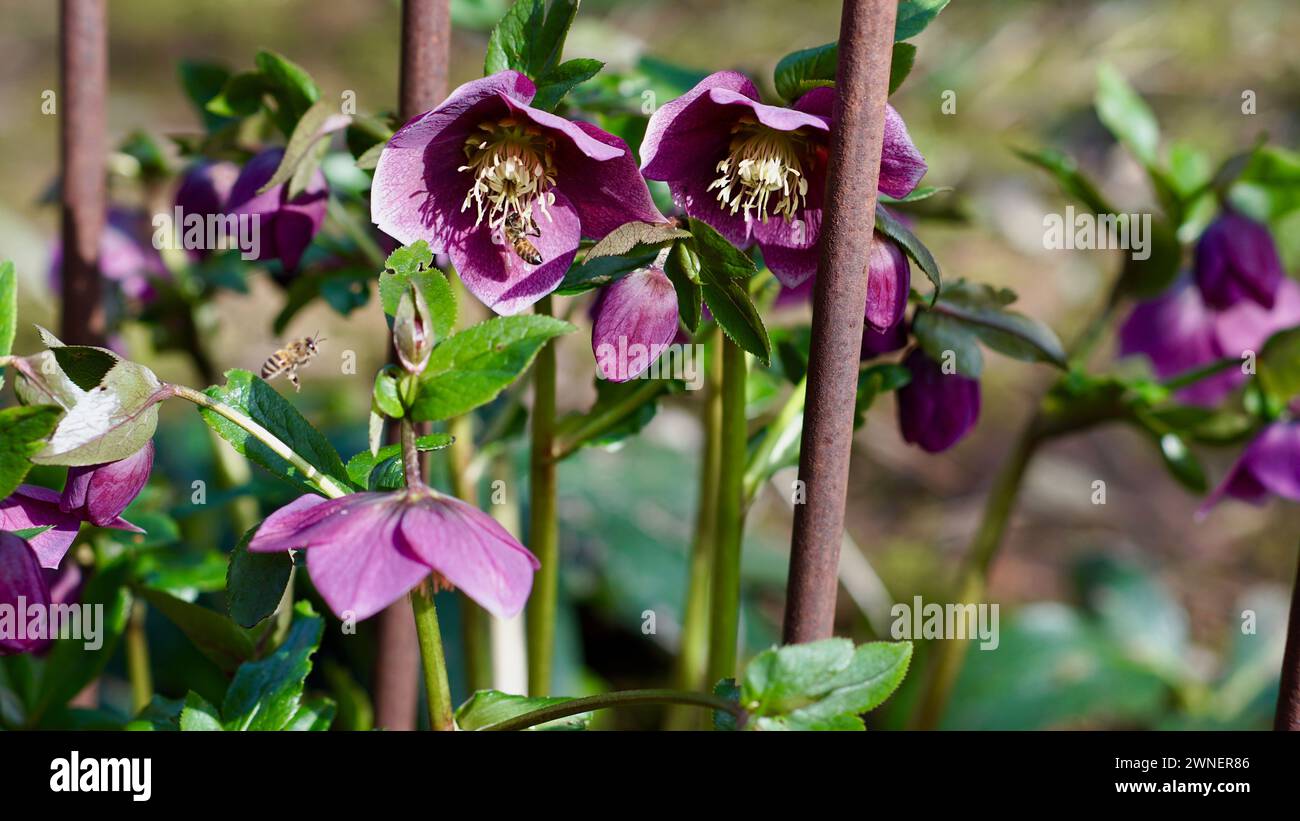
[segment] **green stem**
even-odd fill
[[[744,351],[724,336],[721,340],[722,353],[720,466],[717,487],[717,521],[711,599],[711,617],[708,680],[713,682],[734,676],[736,671],[740,599],[741,548],[743,533],[743,481],[746,453],[746,356]]]
[[[1242,360],[1230,357],[1217,360],[1209,364],[1182,374],[1162,382],[1161,385],[1172,392],[1189,386],[1204,379],[1241,365]]]
[[[704,432],[704,450],[701,462],[697,513],[688,573],[688,580],[681,638],[674,678],[678,687],[686,690],[706,688],[710,625],[709,605],[717,514],[717,498],[714,489],[718,486],[721,458],[721,386],[722,344],[715,338],[711,361],[706,371],[706,395],[702,410],[702,424]],[[667,729],[699,729],[698,714],[684,708],[669,710],[666,722]]]
[[[553,449],[553,459],[558,462],[572,455],[586,442],[605,433],[623,421],[644,404],[667,390],[669,383],[665,380],[654,380],[646,379],[637,388],[615,403],[610,404],[598,414],[583,420],[582,426],[555,441]]]
[[[342,203],[331,197],[328,204],[328,214],[357,245],[359,249],[375,267],[382,269],[386,266],[386,256],[373,237],[364,226],[359,223]]]
[[[437,614],[432,589],[425,584],[411,590],[410,597],[416,626],[429,712],[431,729],[437,731],[455,730],[448,676]]]
[[[534,400],[531,423],[529,534],[530,548],[541,563],[528,604],[526,617],[529,693],[533,696],[547,696],[551,686],[555,620],[557,607],[559,566],[557,507],[557,466],[554,458],[557,364],[554,343],[549,341],[539,352],[534,367]],[[541,315],[552,315],[552,300],[548,295],[537,303],[536,312]]]
[[[153,695],[153,688],[145,623],[146,607],[143,601],[136,600],[132,605],[125,637],[127,659],[128,675],[132,696],[133,712],[137,714],[149,704]]]
[[[231,421],[258,439],[276,454],[288,462],[319,488],[329,498],[339,498],[348,494],[348,490],[339,485],[334,479],[319,470],[272,433],[255,421],[241,412],[194,389],[182,385],[168,384],[163,387],[169,395],[188,400]]]
[[[493,680],[490,615],[466,595],[461,594],[458,599],[462,642],[464,647],[467,684],[470,692],[491,688]],[[467,415],[448,420],[448,431],[454,438],[447,452],[449,478],[452,494],[477,507],[478,503],[477,489],[469,479],[470,465],[474,457],[473,418]]]
[[[783,444],[781,440],[789,436],[798,438],[802,430],[801,421],[805,406],[807,379],[806,375],[795,386],[777,416],[767,428],[768,433],[763,439],[748,462],[744,476],[743,489],[744,504],[746,508],[751,504],[769,473],[768,464],[774,452]]]
[[[686,704],[726,712],[736,717],[738,727],[743,727],[748,715],[737,703],[704,693],[666,689],[643,689],[608,693],[568,700],[548,706],[481,728],[485,731],[504,731],[521,730],[559,719],[595,710],[615,707],[652,704]]]

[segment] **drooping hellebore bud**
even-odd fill
[[[90,466],[69,468],[66,484],[59,501],[61,512],[77,514],[98,527],[109,527],[131,503],[147,483],[151,472],[155,451],[153,443],[150,439],[144,446],[133,455],[117,461]]]
[[[1277,290],[1285,276],[1276,246],[1267,226],[1237,213],[1225,212],[1206,228],[1196,246],[1195,261],[1195,278],[1206,304],[1220,310],[1227,309],[1246,298],[1266,308],[1273,308]]]
[[[908,354],[903,363],[911,373],[911,382],[897,391],[898,418],[903,439],[933,453],[945,450],[953,445],[972,429],[978,419],[981,399],[979,381],[953,373],[945,373],[941,365],[928,357],[921,349],[915,348]]]
[[[400,363],[411,374],[420,374],[428,362],[433,346],[430,312],[426,299],[416,284],[412,281],[403,293],[394,316],[393,329],[393,341]]]
[[[222,214],[240,170],[235,163],[227,161],[214,162],[199,161],[186,171],[175,195],[174,205],[181,211],[181,218],[185,219],[192,214],[202,217],[206,223],[210,216]],[[199,243],[203,247],[186,249],[192,258],[205,258],[214,249],[207,247],[207,243]]]
[[[606,287],[601,293],[593,310],[592,348],[601,377],[619,383],[636,378],[658,359],[674,339],[678,329],[678,308],[675,288],[666,274],[658,267],[648,267],[629,274]]]
[[[876,231],[873,236],[868,263],[868,291],[865,309],[865,319],[870,328],[880,332],[888,331],[901,322],[907,306],[910,290],[910,265],[905,254],[897,244]]]

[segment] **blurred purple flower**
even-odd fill
[[[981,401],[979,381],[956,374],[945,374],[940,364],[929,358],[920,348],[915,348],[905,357],[903,364],[911,373],[911,382],[896,392],[899,423],[903,439],[933,453],[948,449],[973,428],[978,419]]]
[[[224,214],[234,185],[240,174],[240,168],[233,162],[200,160],[191,166],[185,173],[175,195],[174,205],[181,210],[183,215],[196,214],[206,219],[210,216]],[[205,258],[213,249],[203,248],[187,250],[192,258]]]
[[[391,138],[376,167],[372,192],[372,220],[380,229],[406,244],[425,239],[435,253],[447,253],[469,291],[499,314],[516,314],[557,288],[575,257],[580,236],[601,238],[628,221],[663,222],[624,142],[589,123],[573,122],[529,106],[537,91],[532,81],[516,71],[505,71],[461,85],[438,107],[411,120]],[[520,239],[531,245],[540,261],[530,263],[518,249]]]
[[[1285,277],[1279,255],[1268,227],[1245,216],[1230,211],[1222,214],[1205,229],[1197,244],[1195,254],[1195,278],[1206,304],[1216,309],[1227,309],[1244,300],[1252,301],[1266,308],[1272,308],[1279,285]]]
[[[603,378],[617,383],[635,378],[648,368],[675,338],[678,328],[678,312],[676,292],[667,275],[660,268],[648,267],[622,277],[602,290],[593,307],[594,322],[592,334],[592,347],[598,368]]]
[[[272,179],[284,155],[284,148],[270,148],[256,155],[244,166],[231,190],[226,207],[227,213],[243,217],[257,216],[258,246],[256,258],[262,260],[278,258],[287,274],[296,271],[303,254],[322,225],[328,207],[329,193],[325,176],[318,168],[303,191],[289,200],[287,185],[276,185],[261,195],[256,192]]]
[[[66,484],[60,498],[60,510],[65,513],[73,513],[99,527],[107,527],[121,515],[147,483],[152,468],[155,452],[152,439],[133,455],[121,460],[89,466],[69,468]]]
[[[51,601],[50,592],[36,555],[24,540],[12,533],[0,532],[0,606],[6,605],[15,610],[13,617],[8,622],[12,624],[26,619],[27,609],[34,606],[40,610],[47,609]],[[41,649],[48,644],[48,639],[20,638],[8,630],[0,630],[0,655],[30,652]]]
[[[815,274],[834,94],[831,88],[816,88],[801,96],[790,109],[762,104],[755,85],[741,73],[724,71],[709,75],[686,94],[665,104],[652,115],[641,148],[642,170],[647,178],[666,181],[678,206],[691,216],[708,223],[739,249],[758,243],[766,263],[785,286],[795,287]],[[892,107],[887,106],[879,190],[897,198],[911,192],[926,171],[925,161],[910,139],[902,119]]]
[[[361,492],[330,500],[307,494],[267,517],[249,544],[250,552],[276,552],[307,548],[307,565],[316,589],[337,616],[365,619],[385,608],[426,578],[455,586],[494,615],[507,618],[519,613],[530,592],[534,571],[540,566],[536,558],[491,517],[467,503],[425,487],[389,493]]]
[[[1218,311],[1206,305],[1200,291],[1189,277],[1183,277],[1161,296],[1137,305],[1120,329],[1120,356],[1142,354],[1148,357],[1158,378],[1168,379],[1228,357],[1238,358],[1248,351],[1258,352],[1273,332],[1300,325],[1300,284],[1285,278],[1278,285],[1273,307],[1267,310],[1251,300],[1243,300],[1227,310]],[[1247,379],[1241,368],[1230,368],[1179,390],[1176,396],[1184,402],[1204,406],[1215,405]]]
[[[1274,422],[1264,429],[1246,448],[1223,482],[1206,500],[1198,511],[1198,517],[1203,517],[1226,496],[1256,505],[1263,505],[1272,495],[1300,503],[1300,421]]]
[[[84,509],[68,512],[62,511],[60,494],[47,488],[21,484],[10,496],[0,501],[0,531],[16,531],[45,527],[49,529],[26,540],[44,568],[56,569],[73,542],[83,521],[88,521]],[[96,526],[141,533],[143,530],[118,516]]]
[[[99,261],[101,276],[115,283],[127,298],[148,302],[155,294],[151,279],[166,278],[169,274],[157,250],[152,243],[149,219],[141,212],[111,206],[108,212],[103,233],[100,240]],[[62,246],[56,242],[52,250],[48,279],[51,289],[56,293],[61,290]]]

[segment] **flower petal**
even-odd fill
[[[502,95],[502,99],[513,113],[520,115],[530,120],[535,124],[551,132],[558,150],[567,144],[590,159],[602,162],[613,160],[628,153],[626,147],[609,144],[596,138],[580,127],[578,123],[552,113],[543,111],[521,103],[506,95]]]
[[[805,128],[815,132],[829,132],[829,125],[826,118],[796,109],[764,104],[743,93],[721,87],[714,87],[707,92],[710,100],[719,105],[734,106],[748,109],[760,124],[777,131],[794,131]]]
[[[60,509],[65,512],[79,512],[95,526],[110,528],[149,480],[155,453],[153,442],[149,440],[144,447],[123,460],[87,467],[73,467],[69,469],[67,482],[60,500]]]
[[[81,517],[74,513],[65,513],[59,509],[59,494],[46,488],[28,485],[20,485],[13,494],[0,502],[0,531],[14,531],[49,526],[49,530],[26,540],[44,568],[56,569],[75,539],[81,524]]]
[[[26,619],[26,609],[34,605],[40,608],[49,608],[50,594],[35,553],[21,538],[10,533],[0,532],[0,604],[13,609],[15,619]],[[48,639],[19,638],[15,635],[4,635],[9,631],[0,631],[0,654],[28,652],[37,649],[47,643]],[[16,612],[20,602],[24,607],[22,612]]]
[[[439,494],[407,509],[401,524],[401,532],[410,551],[492,614],[502,618],[511,618],[521,611],[531,590],[534,571],[540,567],[538,560],[490,516],[461,500]]]
[[[763,261],[786,289],[801,288],[810,283],[817,272],[821,248],[814,246],[805,248],[784,246],[779,244],[760,244],[763,256]],[[811,290],[807,296],[811,296]]]
[[[755,100],[759,98],[758,90],[747,76],[733,71],[721,71],[708,76],[685,94],[666,103],[657,109],[651,117],[641,144],[642,171],[647,178],[658,180],[684,180],[711,170],[730,140],[730,127],[736,116],[735,111],[715,103],[708,95],[714,88],[731,90]]]
[[[356,515],[349,521],[333,523],[330,528],[330,540],[318,542],[307,551],[306,565],[314,586],[335,614],[343,619],[363,620],[379,612],[400,598],[429,575],[429,568],[405,550],[399,535],[400,522],[412,511],[402,503],[376,505],[365,515]]]
[[[896,392],[899,424],[903,439],[933,453],[948,449],[968,433],[977,422],[981,403],[980,385],[978,381],[956,374],[945,374],[940,365],[916,347],[902,362],[911,371],[912,381]]]
[[[715,192],[708,190],[711,180],[704,176],[694,176],[678,180],[670,181],[668,185],[674,201],[687,214],[710,225],[732,244],[741,249],[747,248],[752,242],[751,234],[753,221],[742,212],[732,214],[722,207]]]
[[[868,259],[868,284],[865,317],[866,324],[878,332],[888,331],[901,321],[905,312],[910,292],[910,265],[902,249],[894,242],[876,231],[873,236]]]
[[[595,239],[601,238],[627,222],[636,221],[655,223],[666,221],[655,204],[631,153],[622,139],[588,123],[576,122],[574,126],[597,141],[622,151],[621,155],[607,161],[597,162],[567,143],[558,143],[556,149],[557,185],[579,214],[583,235]]]
[[[1300,502],[1300,422],[1272,423],[1249,444],[1223,481],[1198,509],[1198,518],[1202,518],[1226,496],[1253,504],[1262,505],[1273,495]]]
[[[1120,356],[1142,354],[1148,357],[1156,374],[1163,379],[1173,377],[1212,362],[1222,356],[1216,330],[1214,312],[1207,308],[1189,278],[1183,278],[1164,294],[1154,299],[1138,304],[1120,328]],[[1239,371],[1231,370],[1200,381],[1178,392],[1179,398],[1188,403],[1207,406],[1216,404],[1245,378]]]
[[[927,165],[923,157],[912,141],[902,118],[894,108],[887,103],[878,190],[892,197],[902,198],[913,190],[927,171]]]
[[[605,379],[620,382],[635,378],[647,369],[674,339],[678,328],[677,298],[674,286],[662,270],[650,267],[632,273],[619,279],[602,290],[596,307],[592,336],[592,347],[598,368]]]

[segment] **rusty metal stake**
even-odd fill
[[[108,60],[106,0],[60,0],[60,69],[61,97],[57,104],[62,113],[60,139],[61,189],[62,294],[60,327],[62,340],[70,344],[104,345],[106,329],[99,271],[99,250],[106,214],[106,112]]]
[[[1296,578],[1291,600],[1278,701],[1275,716],[1274,729],[1280,731],[1300,731],[1300,562],[1298,562]]]
[[[852,442],[854,406],[867,285],[867,264],[873,230],[896,11],[896,0],[844,0],[836,84],[835,121],[830,137],[830,150],[820,262],[814,292],[805,420],[802,435],[799,474],[805,501],[795,511],[783,633],[786,644],[824,639],[832,635],[837,589],[837,576]]]
[[[451,23],[448,0],[403,0],[399,117],[403,123],[436,106],[446,96]],[[414,730],[416,724],[420,667],[419,649],[413,611],[408,597],[403,597],[382,612],[378,618],[378,644],[374,679],[375,721],[377,727],[395,730]],[[395,435],[396,426],[389,432]],[[388,441],[397,441],[390,435]]]

